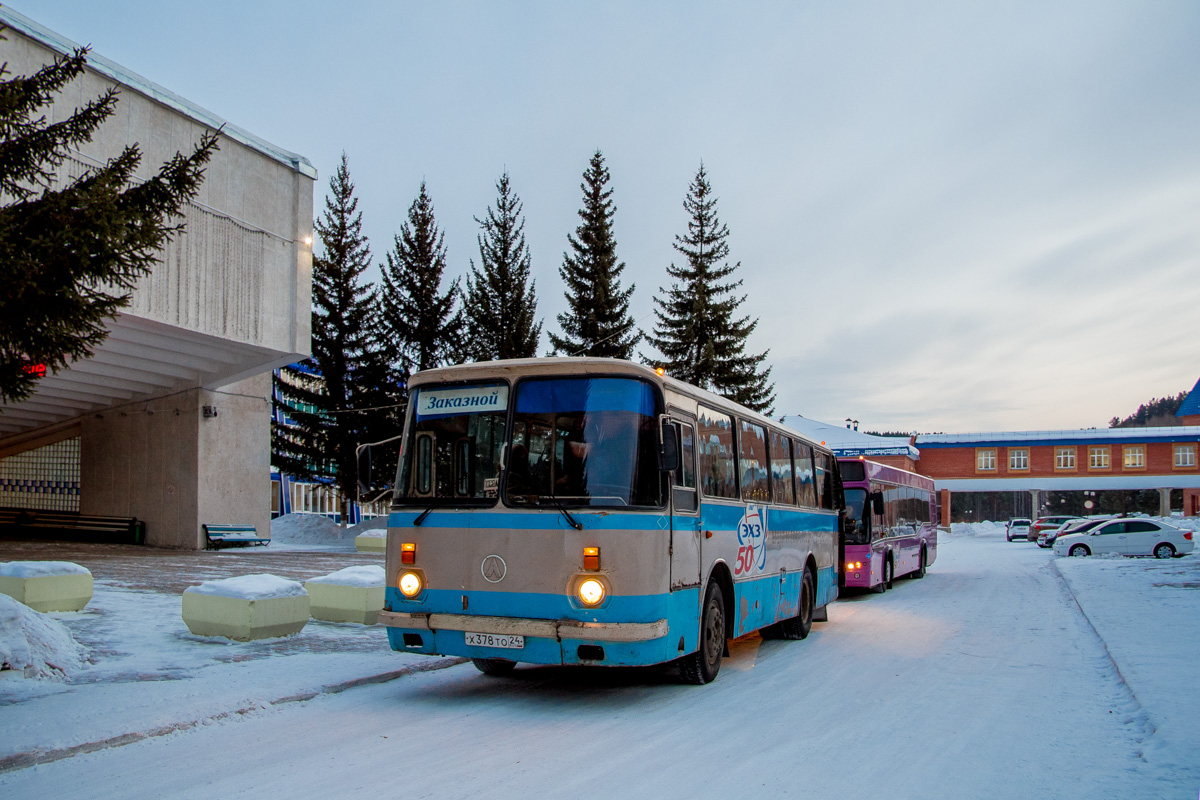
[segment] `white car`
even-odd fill
[[[1009,520],[1006,526],[1006,540],[1011,543],[1016,537],[1024,541],[1028,540],[1029,529],[1032,523],[1028,518],[1014,518]]]
[[[1162,523],[1146,519],[1116,519],[1081,533],[1068,533],[1057,538],[1054,544],[1055,555],[1083,556],[1109,553],[1132,556],[1154,556],[1158,558],[1172,558],[1190,553],[1194,550],[1193,532]]]

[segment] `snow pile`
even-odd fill
[[[55,561],[14,561],[12,562],[0,563],[0,576],[25,579],[30,578],[77,574],[90,575],[90,571],[82,566],[71,562]]]
[[[365,565],[345,568],[324,576],[307,579],[307,582],[333,584],[346,586],[372,588],[384,586],[385,572],[383,566],[377,565]]]
[[[353,543],[354,535],[351,530],[342,528],[327,517],[317,514],[287,514],[272,520],[271,527],[271,541],[287,544],[331,545]]]
[[[280,597],[303,596],[307,594],[301,583],[270,574],[253,574],[229,578],[205,581],[198,586],[189,587],[184,593],[189,593],[221,596],[251,600]]]
[[[355,536],[386,536],[388,520],[388,516],[380,516],[369,519],[349,528],[347,532]]]
[[[982,522],[962,523],[952,523],[951,528],[951,535],[956,536],[970,536],[987,535],[1000,533],[1004,533],[1005,528],[1004,524],[987,521]]]
[[[86,663],[85,652],[63,624],[36,611],[6,595],[0,594],[0,671],[11,671],[27,678],[69,678],[82,669]],[[59,562],[26,562],[31,563],[63,563]]]

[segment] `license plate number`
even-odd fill
[[[502,635],[466,632],[465,637],[465,644],[472,646],[479,646],[506,649],[522,649],[524,645],[524,635]]]

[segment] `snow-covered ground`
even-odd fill
[[[924,580],[899,580],[887,594],[844,597],[804,642],[764,641],[754,635],[735,641],[716,682],[704,687],[680,686],[670,668],[620,670],[520,667],[510,679],[488,678],[455,661],[392,653],[381,628],[312,622],[300,633],[280,640],[240,643],[190,636],[180,617],[180,597],[97,581],[94,601],[83,612],[40,615],[69,629],[90,662],[64,680],[0,672],[0,770],[0,796],[175,797],[301,796],[530,797],[862,796],[919,797],[1195,797],[1200,789],[1200,694],[1200,559],[1058,558],[1028,542],[1005,542],[1002,525],[979,523],[942,536],[937,560]]]

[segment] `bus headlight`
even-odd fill
[[[577,595],[582,603],[589,606],[595,606],[601,603],[605,597],[606,591],[604,586],[600,581],[593,578],[589,578],[579,583],[577,589]]]
[[[415,572],[407,571],[401,574],[398,584],[400,590],[405,597],[412,598],[417,596],[421,591],[423,587],[423,582],[420,575]]]

